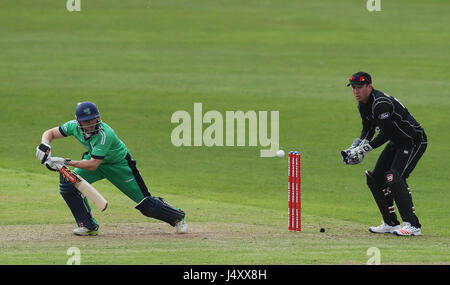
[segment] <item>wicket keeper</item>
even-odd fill
[[[351,76],[347,85],[352,87],[353,94],[358,102],[358,107],[362,120],[362,130],[359,138],[355,139],[351,147],[341,152],[345,164],[357,164],[361,162],[366,154],[372,150],[379,147],[388,142],[378,159],[372,171],[365,171],[367,184],[372,193],[383,219],[382,225],[375,227],[370,227],[369,231],[373,233],[393,233],[399,236],[414,236],[421,235],[421,225],[415,212],[410,189],[407,183],[408,178],[427,148],[427,137],[424,130],[409,112],[407,108],[395,98],[387,94],[373,88],[371,76],[365,72],[357,72]],[[403,227],[401,227],[395,212],[394,200],[403,222]],[[377,136],[373,138],[377,127],[379,131]]]
[[[184,219],[186,214],[181,210],[170,205],[161,198],[152,196],[149,192],[136,166],[136,162],[131,155],[125,144],[120,140],[111,127],[102,121],[97,106],[91,102],[78,103],[75,113],[76,120],[69,121],[60,126],[47,130],[43,133],[41,142],[36,151],[36,155],[40,162],[46,165],[48,169],[57,171],[59,166],[63,165],[75,167],[74,171],[91,184],[104,178],[108,180],[132,200],[137,203],[136,208],[145,216],[163,221],[175,227],[178,233],[187,232],[187,225]],[[92,215],[88,200],[68,181],[60,174],[60,193],[70,209],[78,226],[73,233],[77,235],[86,236],[98,234],[99,224]],[[74,136],[87,150],[80,161],[51,156],[51,140]]]

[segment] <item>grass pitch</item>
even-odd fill
[[[382,1],[382,12],[368,12],[364,1],[137,1],[82,1],[82,11],[69,13],[61,1],[21,1],[5,0],[0,2],[0,97],[2,108],[0,115],[0,182],[0,264],[64,264],[68,261],[67,249],[74,246],[80,248],[82,264],[365,264],[369,258],[366,251],[373,246],[380,249],[382,264],[450,264],[449,152],[448,147],[450,123],[449,4],[445,1]],[[111,204],[105,212],[92,211],[102,226],[98,237],[84,238],[72,236],[73,218],[58,192],[58,177],[37,163],[34,153],[43,131],[73,119],[76,103],[87,100],[97,103],[104,121],[111,125],[130,150],[152,194],[163,197],[187,212],[190,234],[175,235],[169,226],[147,219],[134,209],[135,204],[105,180],[95,184]],[[372,74],[375,87],[399,99],[425,128],[431,143],[409,180],[424,236],[409,238],[369,234],[367,227],[379,224],[381,219],[372,197],[365,184],[364,170],[372,168],[381,149],[371,152],[360,166],[344,166],[339,154],[360,132],[360,119],[350,90],[344,86],[349,75],[362,69]],[[287,159],[258,157],[261,147],[174,147],[171,142],[171,115],[178,110],[186,110],[192,115],[194,102],[202,102],[204,111],[277,110],[280,115],[280,148],[302,152],[302,204],[303,232],[294,234],[287,231]],[[52,143],[54,155],[78,159],[84,151],[73,138]]]

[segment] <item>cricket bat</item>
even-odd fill
[[[61,166],[59,169],[59,172],[90,201],[101,211],[104,211],[107,207],[108,203],[105,199],[92,185],[82,178],[82,177],[65,166]]]

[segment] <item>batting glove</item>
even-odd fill
[[[50,160],[52,159],[48,159],[45,163],[45,166],[51,171],[59,171],[59,169],[63,166],[52,161]]]
[[[45,143],[42,142],[39,146],[36,147],[36,156],[41,163],[42,164],[47,161],[48,158],[50,158],[51,152],[51,147],[49,144]]]
[[[54,164],[63,166],[67,166],[71,165],[71,159],[69,159],[58,157],[51,157],[49,160]]]

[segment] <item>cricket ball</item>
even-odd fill
[[[276,156],[281,158],[285,156],[285,152],[282,150],[278,150],[276,154]]]

